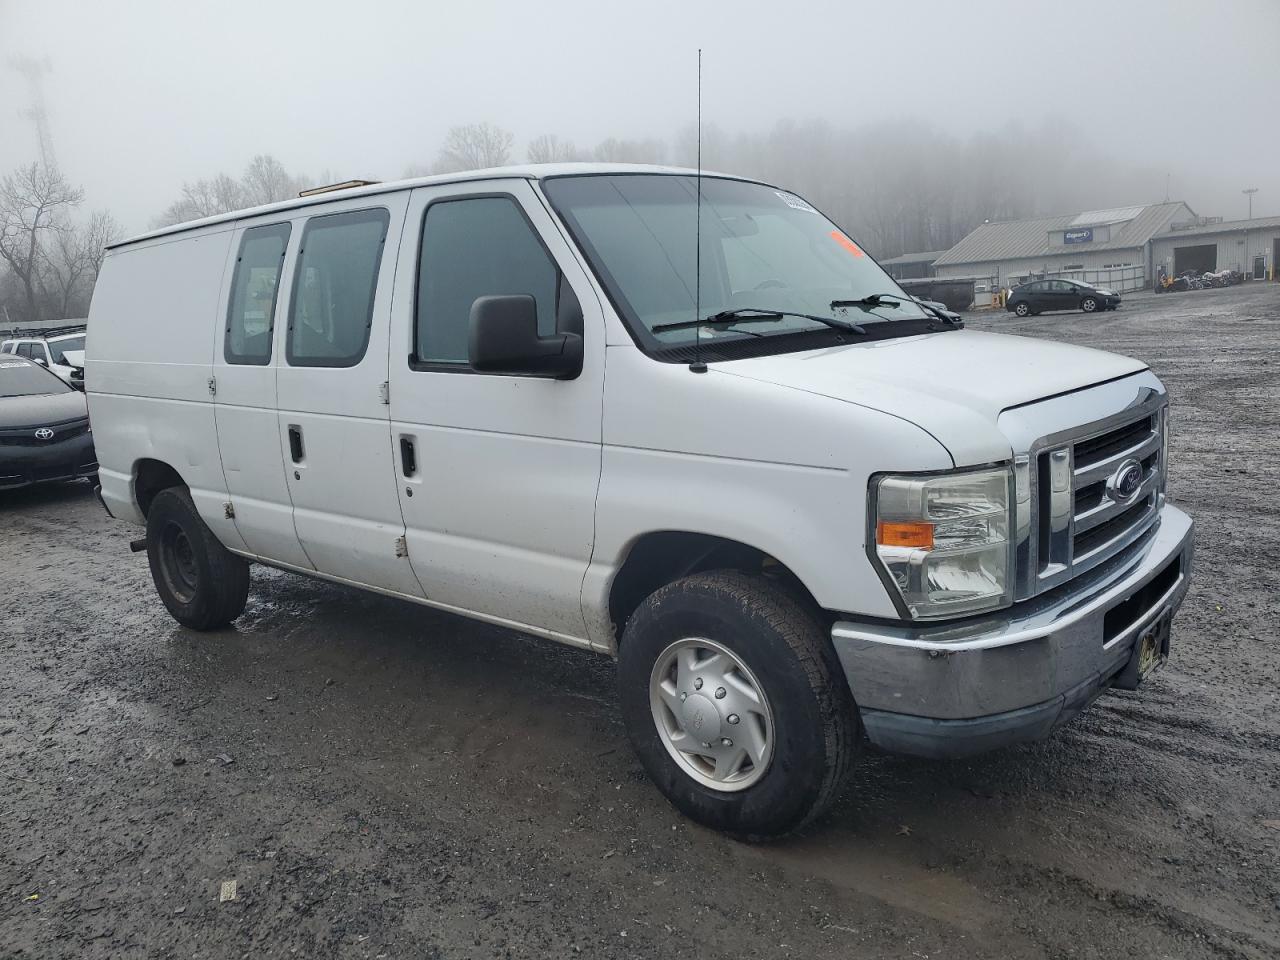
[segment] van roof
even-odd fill
[[[515,165],[383,182],[349,189],[336,190],[225,213],[160,228],[110,244],[107,249],[114,249],[158,237],[192,230],[219,223],[249,218],[277,211],[289,210],[363,196],[370,196],[424,186],[498,179],[520,178],[533,180],[572,175],[637,174],[697,175],[697,171],[691,168],[641,164],[575,162]],[[702,176],[750,181],[749,178],[703,170]]]

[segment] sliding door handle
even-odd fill
[[[304,456],[304,450],[301,426],[297,425],[288,425],[288,434],[291,457],[294,463],[301,463]]]

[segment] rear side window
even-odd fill
[[[292,292],[286,353],[290,366],[350,367],[360,362],[367,347],[377,280],[389,219],[387,210],[380,208],[310,218],[304,228]]]
[[[224,354],[227,363],[264,365],[270,362],[272,337],[280,276],[291,230],[290,223],[251,227],[244,232],[234,272],[227,320]]]
[[[502,196],[439,201],[428,206],[424,220],[417,289],[414,358],[419,363],[469,366],[469,320],[472,303],[480,296],[526,294],[536,299],[539,334],[546,336],[556,332],[558,270],[514,199]]]

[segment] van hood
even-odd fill
[[[916,424],[939,440],[960,466],[1004,460],[1011,456],[1011,445],[996,425],[1002,410],[1147,370],[1141,361],[1098,350],[1032,338],[965,330],[839,346],[818,350],[715,363],[717,372],[776,384],[871,408]]]

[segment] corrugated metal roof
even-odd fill
[[[893,265],[926,262],[933,262],[947,252],[946,250],[938,250],[904,254],[888,259],[877,261],[882,265]]]
[[[1081,215],[1069,214],[1062,216],[1011,221],[983,223],[934,262],[939,266],[1034,258],[1044,256],[1141,247],[1155,234],[1168,228],[1169,224],[1181,214],[1190,213],[1189,208],[1183,202],[1168,202],[1133,208],[1140,211],[1126,223],[1116,225],[1111,240],[1068,246],[1049,246],[1049,232],[1070,228]]]
[[[1118,223],[1132,220],[1140,214],[1145,207],[1139,205],[1120,208],[1112,208],[1081,213],[1072,220],[1071,227],[1081,227]]]
[[[1262,229],[1263,230],[1280,228],[1280,216],[1273,216],[1236,221],[1220,222],[1192,228],[1175,230],[1168,230],[1156,235],[1155,239],[1165,239],[1242,232],[1248,230]]]

